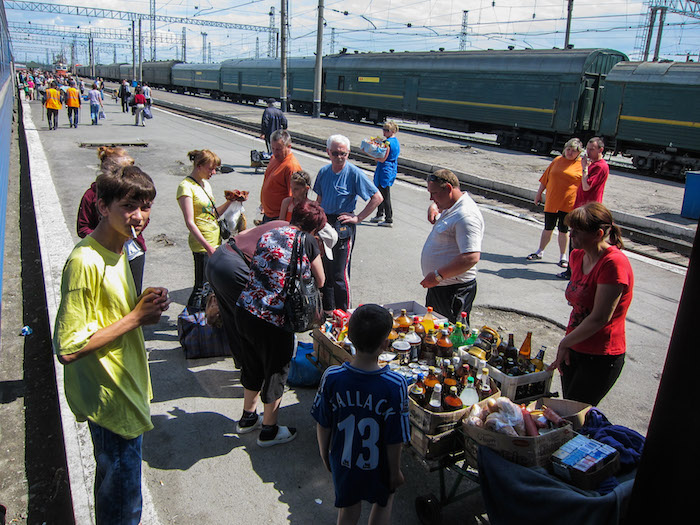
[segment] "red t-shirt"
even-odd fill
[[[623,284],[624,288],[622,295],[610,321],[596,333],[581,343],[572,346],[573,350],[581,353],[595,355],[617,355],[624,354],[626,350],[625,323],[626,314],[632,299],[633,293],[634,278],[631,266],[626,256],[616,246],[611,246],[587,275],[583,275],[582,266],[584,251],[580,249],[573,250],[570,256],[570,265],[572,276],[566,290],[566,299],[573,308],[570,317],[566,333],[570,333],[577,326],[592,312],[596,291],[598,284]]]
[[[590,202],[602,202],[605,185],[609,174],[609,166],[605,160],[602,158],[588,165],[588,176],[587,181],[590,186],[589,191],[584,191],[582,185],[578,187],[574,208],[581,206]]]

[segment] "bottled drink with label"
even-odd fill
[[[424,378],[423,374],[418,374],[418,378],[416,382],[412,385],[409,392],[409,396],[421,407],[425,406],[426,402],[426,388],[423,380]]]
[[[496,351],[494,351],[488,361],[488,364],[494,368],[499,370],[503,370],[505,363],[505,354],[504,356],[505,345],[501,344]]]
[[[471,377],[471,372],[469,364],[464,363],[460,367],[456,369],[457,373],[458,379],[461,383],[462,382],[467,380],[467,378]]]
[[[478,329],[471,329],[469,335],[469,336],[465,344],[467,345],[471,345],[475,342],[478,337],[479,331],[478,333]]]
[[[535,372],[540,372],[544,370],[544,357],[546,349],[546,346],[543,345],[538,352],[536,357],[531,360],[531,362],[534,366]]]
[[[450,337],[452,343],[454,351],[465,344],[463,334],[462,326],[461,322],[457,322],[453,331]]]
[[[492,394],[492,388],[491,390],[489,371],[487,368],[484,368],[481,373],[481,379],[479,387],[479,395],[482,400],[488,397]]]
[[[526,369],[529,362],[531,358],[531,350],[532,332],[528,332],[526,337],[520,348],[518,356],[518,362],[523,369]]]
[[[449,364],[446,371],[442,382],[448,389],[453,386],[457,387],[457,379],[454,367],[452,364]]]
[[[436,368],[434,366],[430,366],[428,374],[424,380],[424,384],[426,389],[426,396],[429,398],[433,391],[435,385],[439,384],[439,380],[437,374]]]
[[[431,411],[436,412],[442,412],[442,386],[440,383],[436,383],[434,387],[431,395],[430,400],[426,408]]]
[[[412,325],[409,326],[409,330],[405,336],[405,341],[409,343],[410,347],[410,356],[409,360],[412,362],[417,362],[421,347],[421,339],[415,331],[415,327]]]
[[[455,411],[459,410],[463,408],[463,402],[457,394],[457,386],[451,386],[448,393],[445,397],[443,405],[445,411]]]
[[[476,389],[473,377],[469,376],[466,380],[466,383],[461,393],[460,394],[460,398],[464,406],[469,406],[479,402],[479,394]]]
[[[438,356],[445,358],[451,358],[453,349],[452,341],[450,339],[449,330],[443,329],[437,343],[438,347]]]
[[[426,334],[426,331],[424,326],[421,322],[419,316],[414,316],[413,319],[413,326],[416,333],[421,339],[421,343],[424,338]]]
[[[460,320],[464,330],[469,333],[469,324],[467,319],[468,315],[467,312],[461,312],[460,316]]]
[[[437,356],[437,340],[434,329],[430,329],[426,335],[423,341],[423,358],[430,364],[434,364]]]
[[[411,318],[407,314],[407,309],[401,309],[401,313],[396,319],[398,326],[397,331],[400,333],[404,333],[408,332],[408,328],[412,323]]]
[[[392,344],[392,348],[394,352],[396,352],[399,359],[399,365],[408,365],[410,361],[411,345],[406,339],[406,334],[403,333],[399,333],[399,337]]]
[[[422,321],[421,321],[425,328],[426,332],[432,329],[436,329],[436,324],[437,319],[433,313],[433,307],[427,307],[427,313],[423,317]]]

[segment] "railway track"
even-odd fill
[[[627,247],[632,251],[666,262],[686,266],[692,247],[692,243],[655,232],[642,229],[621,223],[619,224],[628,243]],[[260,127],[233,117],[163,100],[154,100],[154,104],[170,111],[216,124],[258,137]],[[520,209],[535,213],[539,212],[530,198],[468,182],[462,181],[463,188],[474,194]],[[430,172],[430,167],[416,162],[400,159],[399,164],[399,177],[406,182],[417,184],[424,184]],[[326,141],[313,136],[294,132],[294,148],[303,149],[313,154],[326,154]],[[375,167],[370,158],[357,147],[352,147],[350,157],[354,162],[372,171]],[[453,138],[448,130],[431,130],[431,135]],[[480,144],[498,146],[494,141],[476,139]],[[407,129],[405,125],[402,129]]]

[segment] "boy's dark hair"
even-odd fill
[[[102,200],[108,207],[112,202],[120,200],[126,197],[141,202],[151,202],[155,199],[156,193],[155,185],[149,175],[136,166],[125,166],[121,170],[111,173],[104,173],[98,176],[96,181],[97,191],[97,198]]]
[[[369,353],[375,352],[387,338],[393,326],[393,320],[391,315],[387,309],[375,304],[365,304],[358,307],[352,314],[348,323],[348,337],[358,352]]]

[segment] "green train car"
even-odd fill
[[[333,55],[324,59],[324,86],[322,112],[357,121],[363,118],[379,122],[392,115],[418,119],[439,128],[463,131],[496,133],[501,144],[506,147],[547,153],[574,135],[586,135],[596,129],[600,118],[600,101],[607,74],[616,63],[627,60],[626,54],[610,49],[552,50],[514,50],[496,51],[373,53]]]
[[[644,173],[661,175],[681,179],[685,170],[700,170],[700,160],[698,153],[700,146],[700,64],[688,62],[626,62],[617,64],[608,74],[599,131],[611,149],[631,157],[636,168]]]
[[[166,61],[144,62],[142,65],[142,80],[148,83],[151,87],[160,88],[165,88],[172,85],[172,69],[174,65],[182,63],[180,60],[168,60]]]
[[[188,64],[190,63],[178,63],[172,66],[172,84],[175,90],[180,93],[188,92],[192,94],[205,93],[210,93],[213,98],[217,98],[221,91],[220,73],[221,63]]]
[[[222,62],[221,69],[221,82],[223,96],[237,102],[256,103],[259,99],[274,98],[280,98],[280,59],[233,59]],[[298,112],[310,113],[312,108],[314,73],[315,62],[313,57],[289,58],[287,66],[287,89],[289,106]]]

